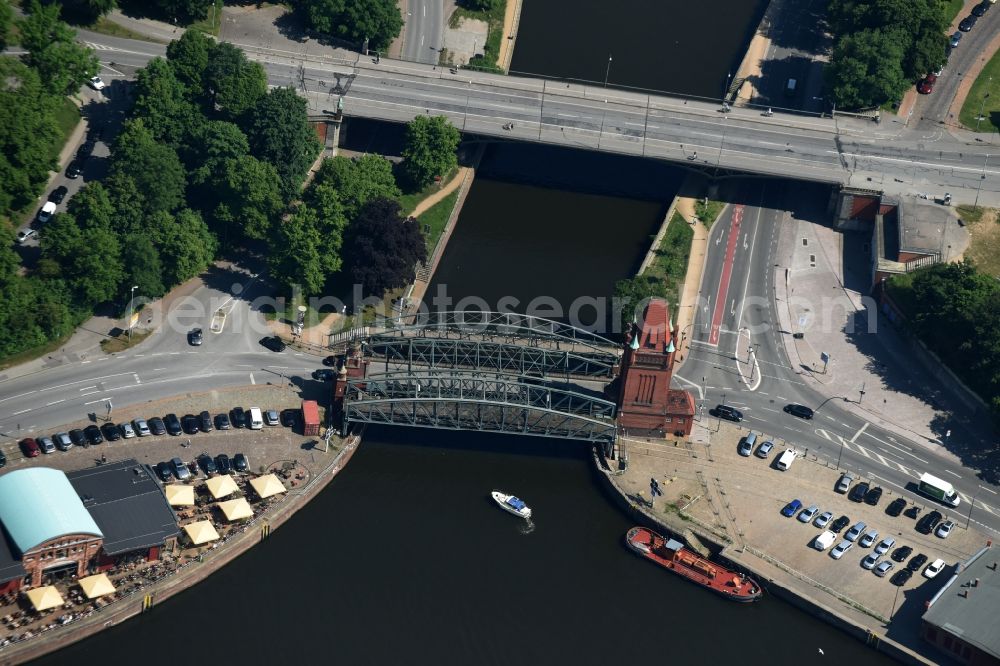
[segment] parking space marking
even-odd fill
[[[254,385],[256,384],[254,376],[252,372],[250,374],[250,380],[252,385]]]

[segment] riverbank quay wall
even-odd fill
[[[249,521],[244,530],[215,549],[207,552],[203,561],[193,560],[179,568],[177,573],[138,591],[128,598],[95,611],[90,617],[59,627],[47,633],[7,647],[0,651],[0,666],[26,663],[96,634],[102,630],[132,618],[200,582],[267,538],[324,489],[349,462],[360,445],[363,433],[362,428],[345,438],[343,446],[324,468],[310,477],[306,484],[287,493],[284,500],[269,514],[264,514]]]
[[[807,594],[798,586],[802,583],[788,571],[789,580],[778,579],[773,571],[768,571],[772,566],[779,572],[784,570],[766,555],[746,546],[738,547],[726,536],[695,519],[675,513],[655,515],[647,507],[645,498],[628,495],[615,481],[614,465],[603,457],[599,447],[593,447],[594,470],[612,501],[640,524],[646,524],[666,533],[681,536],[690,548],[705,556],[713,555],[729,567],[748,574],[762,584],[768,593],[841,630],[873,648],[903,663],[924,666],[931,666],[936,663],[887,638],[881,619],[878,633],[858,621],[840,613]],[[759,563],[747,562],[747,553],[759,559]]]

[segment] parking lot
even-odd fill
[[[817,588],[817,599],[834,606],[830,593],[858,608],[869,609],[874,615],[886,617],[910,602],[929,598],[954,570],[954,564],[976,552],[987,541],[984,535],[966,528],[962,505],[953,510],[912,492],[886,486],[876,505],[851,501],[846,494],[834,492],[841,472],[811,457],[797,456],[786,471],[779,471],[777,463],[786,445],[777,444],[765,460],[753,454],[768,437],[760,433],[750,456],[741,455],[738,450],[747,430],[723,423],[711,435],[711,445],[643,442],[628,442],[630,464],[627,472],[616,479],[627,492],[649,498],[650,478],[657,478],[664,495],[654,501],[653,513],[667,516],[681,508],[683,514],[731,539],[736,549],[743,545],[774,560],[780,567]],[[899,497],[905,498],[907,511],[919,506],[921,518],[936,509],[957,525],[946,539],[916,532],[916,520],[903,512],[897,518],[886,514],[887,507]],[[845,515],[848,524],[839,530],[831,547],[821,552],[811,546],[824,529],[797,519],[799,512],[816,505],[816,516],[830,511],[832,522]],[[867,548],[856,542],[838,561],[829,555],[834,546],[842,542],[850,527],[861,521],[879,535]],[[892,537],[896,542],[877,562],[890,561],[894,566],[883,579],[861,566],[862,561],[884,537]],[[890,556],[904,545],[913,549],[904,562],[923,553],[927,559],[908,581],[897,587],[890,580],[906,564],[893,561]],[[921,576],[926,565],[938,558],[944,559],[948,567],[932,581]],[[782,509],[796,498],[803,505],[789,517],[782,516]]]

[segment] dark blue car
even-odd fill
[[[803,506],[801,500],[795,499],[790,502],[783,508],[781,512],[783,516],[788,517],[792,517]]]

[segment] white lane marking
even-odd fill
[[[84,404],[85,406],[88,405],[106,402],[110,399],[109,397],[105,397],[94,401],[86,402]]]
[[[957,478],[962,478],[961,475],[958,474],[950,470],[945,469],[944,471],[956,477]]]
[[[11,400],[27,396],[32,394],[36,392],[35,390],[24,393],[6,398],[0,399],[0,402],[5,402],[3,401]]]
[[[13,417],[14,416],[29,412],[31,411],[31,408],[27,408],[29,409],[26,409],[11,413]]]
[[[857,447],[857,451],[866,457],[870,459],[872,457],[870,453],[864,447],[858,446]]]
[[[84,388],[80,388],[79,391],[88,391],[91,389],[95,389],[98,387],[95,385],[91,386],[85,387]]]
[[[61,399],[59,400],[47,403],[46,406],[51,406],[65,401],[65,399]]]
[[[852,443],[855,443],[859,436],[865,432],[869,426],[869,422],[865,422],[863,425],[854,435],[849,441]]]
[[[766,407],[760,407],[760,409],[776,413],[780,413],[780,411],[778,410]]]
[[[251,371],[250,376],[251,384],[254,385],[256,384],[253,373]]]
[[[162,368],[162,367],[160,368],[155,368],[152,370],[153,372],[165,370],[167,368]]]
[[[90,359],[85,361],[82,361],[81,364],[87,364],[91,363]]]
[[[82,393],[80,397],[84,397],[88,395],[91,395],[100,391],[95,388],[95,390],[91,391],[86,392],[88,393]]]
[[[982,490],[984,490],[991,493],[992,494],[997,495],[998,493],[986,487],[984,487],[980,485],[979,488]]]
[[[133,377],[136,384],[140,384],[141,383],[138,375],[139,374],[133,373]]]
[[[930,464],[928,461],[917,456],[910,451],[902,447],[892,444],[874,436],[872,433],[865,433],[866,436],[878,442],[884,446],[897,450],[925,464]]]

